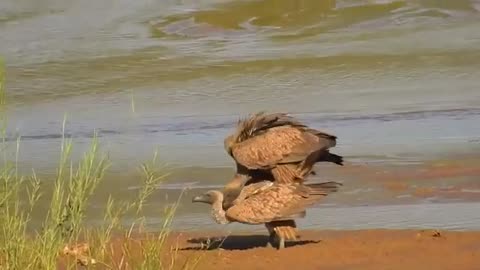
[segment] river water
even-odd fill
[[[75,158],[89,145],[94,129],[98,131],[103,150],[108,152],[113,163],[108,177],[92,207],[100,207],[109,191],[128,197],[139,185],[132,171],[158,148],[162,160],[176,168],[166,187],[162,185],[149,208],[152,219],[166,194],[174,198],[186,185],[195,188],[219,187],[231,176],[233,163],[223,150],[223,139],[239,117],[260,110],[289,112],[316,128],[336,134],[339,138],[335,152],[343,155],[352,164],[375,164],[377,171],[391,171],[392,166],[402,166],[406,170],[432,160],[477,156],[480,143],[480,0],[441,1],[431,0],[394,1],[382,0],[297,0],[218,1],[102,0],[1,0],[0,5],[0,53],[6,62],[10,150],[17,135],[22,135],[19,164],[27,172],[33,167],[48,180],[58,162],[63,117],[67,114],[66,134],[75,140]],[[375,189],[382,181],[356,180],[355,173],[338,176],[342,169],[328,168],[325,172],[329,177],[347,182],[346,192],[333,196],[330,203],[348,208],[408,203],[402,199],[392,201],[392,195]],[[463,202],[444,208],[470,218],[455,228],[477,228],[480,217],[473,209],[480,198],[461,193],[457,199]],[[178,226],[193,228],[199,224],[210,225],[206,207],[192,206],[186,196],[180,209]],[[425,183],[414,177],[409,184],[438,187],[462,187],[470,191],[478,189],[478,172]],[[385,224],[399,224],[389,217],[431,205],[436,209],[435,200],[429,199],[408,200],[412,207],[392,207],[389,215],[384,216]],[[347,227],[344,221],[327,214],[332,222],[323,224],[319,213],[305,220],[306,226]],[[339,210],[362,219],[372,210],[359,211]],[[419,215],[428,220],[439,220],[438,226],[451,226],[444,219]],[[431,224],[412,217],[413,226]]]

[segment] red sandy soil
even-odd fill
[[[264,247],[267,240],[266,235],[233,235],[226,238],[220,248],[215,244],[208,250],[200,249],[201,244],[210,236],[220,236],[213,233],[180,234],[171,237],[177,239],[181,250],[178,259],[182,261],[188,258],[201,256],[201,260],[195,269],[205,270],[222,269],[307,269],[338,270],[350,269],[361,270],[387,270],[445,269],[458,270],[468,269],[475,270],[480,269],[480,232],[463,232],[424,230],[361,230],[357,231],[301,231],[302,241],[296,243],[292,243],[284,249],[280,250]]]
[[[265,246],[267,242],[267,234],[236,234],[225,237],[218,232],[172,233],[168,238],[161,256],[165,269],[177,269],[206,270],[225,269],[240,270],[253,269],[298,270],[302,269],[341,270],[425,270],[429,269],[442,270],[480,270],[480,231],[463,232],[428,230],[398,230],[372,229],[374,230],[334,231],[300,231],[301,240],[287,243],[286,248],[279,250]],[[144,243],[145,236],[137,235],[125,241],[122,237],[116,238],[111,242],[109,250],[113,260],[108,263],[108,267],[104,264],[99,263],[85,267],[80,266],[75,269],[136,269],[143,261],[142,253],[150,249]],[[130,246],[127,257],[135,257],[135,264],[130,265],[123,260],[125,253],[121,250],[126,246]],[[75,260],[67,256],[60,259],[57,269],[66,269],[65,260]],[[156,233],[148,234],[155,237]]]

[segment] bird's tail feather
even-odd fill
[[[341,166],[345,165],[343,163],[343,157],[339,155],[334,154],[329,152],[326,153],[328,154],[320,156],[317,162],[323,162],[321,161],[331,162]]]
[[[286,226],[278,226],[280,227],[275,227],[274,231],[279,237],[284,239],[287,240],[291,240],[293,241],[298,239],[299,238],[297,229],[292,227]]]
[[[296,224],[294,220],[283,220],[279,221],[273,221],[266,224],[267,228],[271,234],[273,231],[280,238],[282,238],[286,240],[298,240],[299,236],[298,234],[298,230],[296,228]]]

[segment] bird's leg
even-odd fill
[[[285,239],[283,237],[279,237],[279,240],[278,249],[282,249],[285,248]]]

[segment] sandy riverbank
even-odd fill
[[[202,241],[206,241],[208,237],[220,237],[216,233],[173,234],[172,239],[178,239],[179,246],[183,249],[179,254],[179,261],[189,257],[201,255],[202,258],[196,269],[320,269],[324,270],[363,269],[407,269],[411,270],[422,269],[450,269],[455,270],[472,269],[480,269],[480,232],[465,232],[422,230],[361,230],[357,231],[301,231],[302,241],[282,250],[278,250],[263,247],[266,242],[266,235],[258,234],[233,235],[224,240],[220,248],[214,245],[210,250],[199,250]]]

